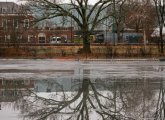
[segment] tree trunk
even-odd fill
[[[121,39],[120,30],[118,28],[117,33],[117,43],[121,43]]]
[[[91,53],[90,44],[89,40],[85,39],[83,39],[83,53]]]
[[[160,27],[160,53],[163,54],[164,53],[164,49],[163,42],[164,44],[163,40],[163,36],[162,31],[163,31],[163,27]]]
[[[143,35],[144,33],[143,37],[144,41],[144,45],[146,48],[147,40],[146,30],[144,28],[144,32]]]
[[[90,45],[90,41],[89,36],[90,38],[90,34],[86,29],[83,33],[83,46],[82,53],[89,54],[91,53]]]

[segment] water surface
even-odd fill
[[[165,62],[153,61],[114,61],[110,60],[92,61],[80,61],[44,60],[2,59],[0,61],[0,102],[1,104],[0,117],[6,120],[16,120],[20,119],[33,120],[41,119],[46,120],[95,120],[149,120],[159,120],[164,119],[164,107],[165,71]]]

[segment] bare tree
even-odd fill
[[[135,29],[135,30],[137,33],[141,31],[141,32],[143,31],[144,40],[144,44],[146,44],[148,40],[150,31],[155,25],[156,16],[154,7],[150,1],[151,0],[148,0],[144,1],[134,1],[132,2],[133,6],[134,7],[132,7],[130,12],[128,12],[126,19],[126,26],[128,26],[130,28]]]
[[[157,15],[158,23],[160,38],[159,42],[160,46],[160,51],[163,55],[164,51],[164,44],[163,35],[162,31],[163,33],[163,28],[165,25],[165,0],[153,0],[154,2]]]
[[[124,27],[125,17],[129,9],[127,8],[129,7],[127,3],[127,0],[122,0],[119,2],[115,0],[113,0],[113,5],[110,7],[109,14],[111,14],[113,18],[113,23],[111,27],[112,27],[112,32],[116,32],[117,34],[117,42],[122,42],[122,37],[121,33],[124,31]]]
[[[43,0],[26,0],[24,1],[28,1],[29,5],[31,6],[41,13],[41,15],[37,18],[37,22],[38,21],[46,19],[49,19],[61,16],[66,16],[74,21],[80,29],[82,34],[83,42],[83,52],[88,53],[90,53],[90,44],[89,37],[92,32],[93,32],[97,25],[106,19],[111,15],[107,14],[102,14],[108,9],[106,8],[112,4],[112,0],[97,0],[93,5],[89,5],[89,0],[70,0],[69,3],[65,4],[61,4],[57,1]]]

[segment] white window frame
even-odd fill
[[[7,35],[7,39],[10,40],[11,38],[11,36],[9,35]]]
[[[0,22],[2,23],[0,23],[0,27],[3,27],[3,20],[2,18]]]
[[[33,35],[28,35],[28,42],[31,42],[31,37],[32,39]]]
[[[18,19],[13,19],[13,27],[18,28]]]
[[[7,9],[6,8],[2,8],[2,13],[6,13],[7,11]]]
[[[0,78],[2,82],[2,84],[1,82],[2,86],[6,84],[4,82],[6,81],[2,78]]]
[[[29,28],[29,19],[24,19],[24,27]]]
[[[6,30],[8,27],[8,20],[6,19],[2,19],[2,28],[3,26]],[[5,24],[4,25],[4,23],[5,23]]]

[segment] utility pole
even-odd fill
[[[71,42],[73,42],[73,38],[72,33],[73,35],[72,25],[73,27],[72,22],[72,16],[71,18]],[[72,12],[71,13],[72,15]]]
[[[115,36],[115,27],[114,29],[115,25],[115,0],[113,0],[113,15],[114,13],[113,18],[113,23],[112,27],[113,37],[113,45],[115,46],[116,45]]]

